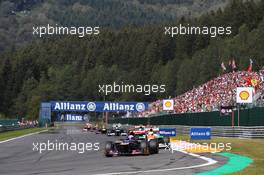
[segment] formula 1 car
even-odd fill
[[[116,135],[115,130],[109,130],[109,132],[108,130],[106,135],[109,136],[115,136]]]
[[[170,138],[169,137],[165,137],[160,135],[157,135],[156,137],[158,141],[159,147],[160,149],[164,148],[163,149],[168,147],[168,146],[170,142]]]
[[[97,126],[94,126],[92,124],[89,130],[90,132],[94,132],[98,131],[98,130]]]
[[[120,136],[128,136],[128,134],[126,130],[122,129],[120,131]]]
[[[159,148],[164,148],[168,147],[169,141],[170,143],[170,138],[168,137],[164,137],[166,136],[160,135],[160,133],[159,128],[154,128],[149,130],[148,129],[148,133],[150,130],[152,130],[153,134],[154,135],[148,135],[148,137],[154,137],[158,140],[159,146]]]
[[[113,129],[115,133],[115,136],[120,136],[121,132],[121,129],[120,129],[116,128],[118,129]]]
[[[101,131],[101,134],[106,134],[107,133],[107,129],[106,128],[102,128],[100,131]]]
[[[152,140],[156,139],[158,143],[158,147],[161,149],[163,149],[167,147],[168,147],[168,145],[170,141],[171,140],[167,137],[165,137],[159,134],[158,129],[152,130],[153,132],[154,133],[150,135],[149,132],[149,130],[145,130],[141,131],[143,130],[134,131],[135,135],[136,138],[139,139],[143,139]]]
[[[90,131],[92,127],[92,124],[88,123],[86,123],[83,129],[85,131]]]
[[[108,133],[107,131],[107,136],[127,136],[127,132],[123,129],[114,129],[110,130]]]
[[[121,129],[117,128],[119,129],[114,129],[116,137],[117,136],[127,136],[127,132],[123,129]]]
[[[105,155],[106,157],[119,156],[139,155],[145,155],[156,154],[159,152],[157,140],[152,140],[148,141],[145,139],[144,141],[143,139],[141,140],[134,139],[130,140],[129,139],[125,139],[123,140],[119,140],[114,142],[110,141],[106,142],[105,147]]]

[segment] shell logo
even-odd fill
[[[174,108],[174,101],[171,99],[166,99],[168,100],[163,100],[163,110],[167,110],[165,111],[169,110],[173,110]]]
[[[254,88],[252,87],[237,87],[237,93],[236,97],[237,95],[236,102],[239,103],[253,103],[253,96]]]
[[[173,104],[169,101],[166,101],[165,103],[165,107],[170,108],[172,105]]]
[[[241,91],[239,95],[239,96],[241,99],[242,100],[249,100],[247,99],[251,96],[250,95],[248,91]]]

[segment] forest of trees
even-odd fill
[[[168,23],[168,25],[175,25],[179,23],[206,26],[232,26],[232,35],[228,37],[221,37],[213,38],[199,35],[179,36],[172,38],[164,35],[164,25],[147,25],[143,27],[124,27],[119,30],[108,28],[101,30],[100,35],[81,38],[70,36],[47,38],[40,41],[33,41],[25,46],[18,49],[10,47],[0,54],[0,113],[8,117],[23,116],[30,118],[37,118],[40,101],[61,100],[78,100],[99,101],[104,99],[108,100],[137,101],[151,101],[161,98],[178,95],[217,76],[221,73],[220,65],[222,61],[227,62],[230,58],[235,59],[240,70],[246,69],[249,63],[249,58],[254,59],[254,69],[257,70],[264,65],[264,1],[257,2],[253,1],[244,1],[235,0],[223,10],[212,11],[197,18],[187,19],[182,18],[178,23]],[[106,97],[98,92],[98,84],[110,84],[115,81],[130,84],[166,84],[166,93],[147,96],[140,94],[125,93],[121,94],[112,94]]]
[[[66,26],[99,26],[104,28],[119,29],[125,26],[140,26],[154,24],[158,24],[166,22],[178,21],[182,16],[188,17],[197,16],[206,12],[225,6],[228,0],[183,0],[172,1],[170,0],[149,0],[147,1],[131,0],[53,0],[43,1],[45,0],[0,0],[0,52],[7,48],[11,47],[24,46],[31,40],[36,38],[32,36],[32,26],[38,26],[50,24],[55,25],[56,24]]]

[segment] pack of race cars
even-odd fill
[[[149,127],[143,126],[135,126],[131,128],[125,128],[118,124],[119,125],[114,124],[110,129],[103,128],[99,128],[90,124],[86,124],[83,130],[86,131],[94,132],[97,134],[105,134],[110,137],[111,136],[120,136],[116,141],[106,141],[104,153],[106,157],[118,156],[139,155],[146,155],[155,154],[159,153],[159,149],[168,147],[171,138],[163,136],[159,132],[159,128],[153,127],[147,126]]]

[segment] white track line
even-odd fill
[[[42,131],[31,133],[24,135],[12,138],[2,141],[0,141],[0,145],[2,143],[4,143],[18,139],[33,135],[38,134],[42,132],[48,131],[49,130],[44,130]]]
[[[208,162],[203,164],[190,166],[185,167],[181,167],[165,169],[149,170],[136,171],[124,172],[118,172],[108,173],[96,174],[92,174],[95,175],[113,175],[130,174],[146,173],[161,172],[170,171],[179,170],[190,169],[203,167],[212,165],[217,163],[217,161],[207,157],[198,155],[199,154],[190,153],[183,151],[179,151],[179,152],[190,155],[191,156],[199,158]]]

